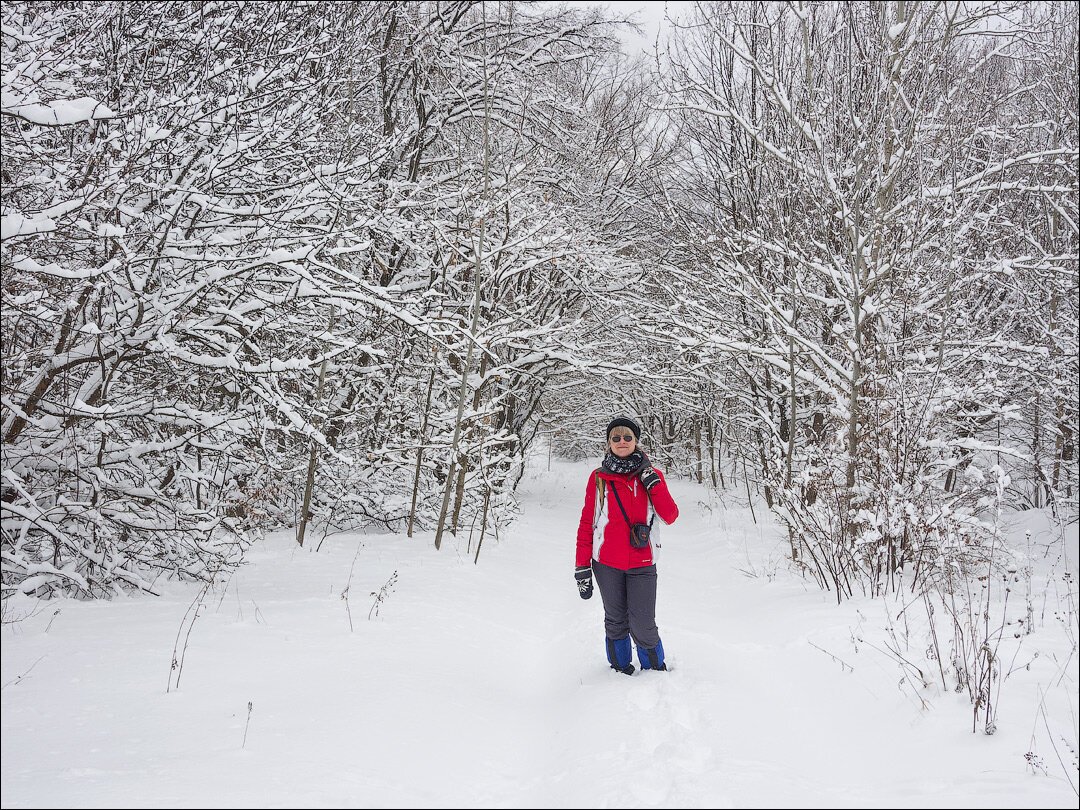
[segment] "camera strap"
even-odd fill
[[[625,509],[622,504],[613,481],[610,481],[611,489],[612,493],[615,498],[620,510],[621,511],[628,526],[633,526]],[[648,524],[651,530],[651,528],[655,519],[655,510],[653,510],[653,514],[650,519]],[[651,498],[646,489],[646,493],[651,505]]]

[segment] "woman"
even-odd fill
[[[676,520],[678,511],[661,473],[653,468],[647,457],[639,447],[640,427],[630,418],[619,417],[611,420],[607,430],[607,450],[602,464],[590,477],[578,530],[575,576],[582,599],[591,598],[595,576],[604,605],[607,657],[612,669],[633,675],[631,636],[636,644],[641,668],[666,671],[663,649],[655,621],[657,575],[651,539],[645,526],[651,527],[651,516],[656,514],[668,525]],[[594,559],[594,533],[602,515],[605,520],[600,544]]]

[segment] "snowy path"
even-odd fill
[[[110,604],[53,603],[3,630],[3,806],[512,806],[569,807],[694,806],[988,806],[1075,807],[1075,798],[1063,780],[1027,774],[1022,757],[1034,714],[1011,719],[1024,728],[1019,734],[971,735],[966,696],[930,695],[935,709],[923,713],[887,658],[850,640],[867,602],[837,608],[832,599],[779,568],[775,528],[755,526],[745,509],[705,505],[706,490],[677,480],[672,487],[683,516],[661,538],[658,623],[674,671],[623,676],[609,670],[603,657],[601,600],[580,601],[572,581],[572,546],[589,465],[556,464],[528,475],[522,489],[523,516],[497,545],[486,540],[479,567],[459,548],[430,549],[430,538],[332,536],[317,555],[296,549],[284,533],[264,543],[195,624],[179,690],[166,695],[168,665],[180,620],[195,589],[177,585],[161,600],[129,599]],[[367,620],[372,597],[396,570],[398,578],[375,619]],[[341,598],[354,557],[351,633]],[[814,644],[854,667],[852,673]]]

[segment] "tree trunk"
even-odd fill
[[[485,229],[487,211],[482,206],[478,229],[478,240],[475,251],[474,292],[471,321],[466,358],[463,364],[453,439],[450,465],[446,480],[435,540],[436,550],[440,549],[449,503],[450,492],[453,485],[455,468],[458,461],[461,425],[468,382],[468,374],[474,347],[480,308],[481,282]],[[489,125],[490,119],[486,38],[483,37],[484,120],[483,125],[484,151],[484,181],[482,203],[488,202],[490,184],[490,148]],[[486,30],[486,11],[482,5],[483,25]]]
[[[430,374],[420,438],[420,445],[418,449],[412,494],[407,536],[411,538],[413,533],[415,515],[422,464],[424,445],[427,435],[427,430],[429,419],[432,394],[435,376],[435,368],[434,363]]]
[[[316,472],[318,451],[318,442],[312,435],[307,471],[302,508],[297,536],[297,544],[302,548],[307,527],[310,520],[310,505]],[[324,343],[324,357],[321,363],[315,398],[315,407],[316,413],[321,404],[327,362],[325,356],[326,347]],[[331,304],[327,333],[333,330],[335,311]]]

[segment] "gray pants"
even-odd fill
[[[657,646],[660,640],[655,618],[655,610],[657,586],[657,572],[655,564],[623,571],[593,560],[592,566],[595,578],[601,594],[605,613],[605,629],[607,638],[614,640],[625,639],[629,633],[638,647],[651,649]]]

